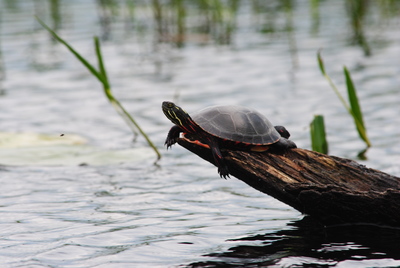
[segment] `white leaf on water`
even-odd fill
[[[77,135],[67,134],[62,136],[58,135],[51,135],[32,133],[0,133],[0,165],[29,166],[34,165],[57,166],[66,166],[86,164],[91,165],[105,165],[134,162],[154,158],[154,153],[152,149],[147,147],[119,149],[108,149],[91,146],[86,144],[86,140],[82,137]]]

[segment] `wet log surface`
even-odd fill
[[[400,227],[400,178],[389,175],[380,171],[368,168],[352,160],[326,155],[303,149],[295,148],[281,154],[262,152],[264,153],[226,150],[223,153],[231,175],[241,180],[250,186],[283,202],[303,213],[316,218],[326,225],[357,223],[363,223],[385,225]],[[210,150],[188,142],[184,139],[179,139],[178,143],[185,148],[204,159],[214,164]]]

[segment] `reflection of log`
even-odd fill
[[[355,267],[347,262],[353,260],[360,265],[368,266],[373,261],[375,267],[389,266],[386,260],[400,260],[399,244],[400,234],[398,228],[383,228],[373,225],[350,225],[327,228],[311,217],[305,217],[301,220],[288,223],[291,228],[284,228],[266,233],[229,239],[218,247],[218,251],[205,254],[201,261],[183,266],[193,268],[230,267],[331,267],[346,263],[348,267]],[[234,246],[226,250],[220,251],[225,246],[231,246],[234,241]],[[389,263],[394,267],[395,263]],[[383,254],[379,256],[378,252]]]
[[[223,151],[227,164],[231,174],[254,188],[275,198],[291,206],[301,212],[314,217],[327,225],[346,223],[369,223],[396,226],[400,226],[400,178],[395,177],[377,170],[370,169],[354,161],[326,155],[302,149],[292,149],[284,154],[246,152],[229,150]],[[178,143],[185,148],[212,163],[214,163],[210,150],[188,142],[179,138]]]

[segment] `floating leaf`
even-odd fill
[[[64,134],[64,136],[38,133],[8,133],[0,132],[0,165],[21,166],[75,166],[84,164],[91,165],[113,165],[123,163],[128,163],[146,161],[154,154],[149,147],[141,148],[133,148],[118,150],[112,150],[91,146],[86,144],[86,139],[80,136],[72,134]]]

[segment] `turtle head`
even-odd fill
[[[191,118],[188,113],[187,113],[180,107],[176,105],[173,102],[165,101],[162,104],[162,109],[165,115],[172,123],[176,125],[184,128],[189,124],[193,122]]]

